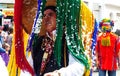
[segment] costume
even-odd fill
[[[54,42],[48,37],[42,36],[37,36],[36,34],[35,39],[35,40],[33,44],[33,48],[32,52],[33,56],[32,54],[33,60],[33,64],[35,71],[36,75],[39,76],[40,73],[42,74],[40,76],[43,76],[44,73],[51,72],[55,70],[60,68],[61,67],[65,67],[64,64],[64,60],[61,60],[61,64],[63,64],[59,67],[55,58],[53,48],[54,44],[53,46]],[[43,60],[44,58],[45,60],[44,54],[46,53],[47,55],[46,50],[49,50],[49,56],[48,54],[49,58],[48,56],[46,60],[45,61],[44,63]],[[61,59],[65,59],[63,57],[63,55]],[[64,52],[61,53],[64,55]]]
[[[33,43],[34,41],[33,46],[32,52],[33,54],[33,63],[35,71],[37,75],[41,74],[41,76],[46,72],[50,72],[56,70],[58,70],[61,74],[63,74],[63,76],[69,73],[69,75],[80,75],[77,73],[85,74],[84,73],[86,67],[87,71],[89,69],[89,65],[87,57],[84,53],[82,43],[80,46],[81,41],[79,41],[79,39],[77,27],[79,27],[80,26],[76,25],[76,21],[77,20],[73,21],[71,20],[73,19],[69,17],[73,16],[76,20],[76,18],[78,14],[77,13],[78,12],[80,11],[78,9],[77,12],[70,10],[71,13],[70,13],[66,11],[63,11],[72,16],[68,16],[65,23],[62,23],[65,21],[57,21],[56,23],[60,25],[56,25],[56,38],[54,43],[53,40],[48,40],[52,38],[48,38],[50,37],[48,36],[44,38],[44,37],[43,38],[38,36],[38,38],[37,39],[34,35]],[[81,70],[77,69],[76,70],[72,72],[68,72],[66,68],[67,68],[74,65],[75,66],[77,65],[73,64],[67,64],[71,58],[67,56],[70,55],[70,53],[74,60],[74,63],[79,63],[78,66],[80,63],[80,69],[82,68],[82,69],[81,73],[80,71]],[[58,5],[56,6],[60,9],[66,9],[63,7],[65,7],[62,1],[57,1]],[[40,32],[40,36],[41,36],[41,32],[46,29],[45,26],[46,25],[41,25]],[[56,12],[58,12],[57,19],[55,20],[60,20],[60,14],[62,14],[62,12],[61,10]],[[75,6],[72,8],[76,8],[80,6],[80,4],[79,6],[80,1],[78,1],[78,5],[77,6]],[[67,67],[65,68],[64,69],[62,67],[66,66],[64,65],[65,63]],[[63,6],[59,6],[61,5],[58,3],[62,3]],[[73,11],[76,15],[71,14]],[[63,15],[63,19],[65,17],[64,13]],[[46,35],[46,31],[45,34],[42,36],[47,36]],[[66,42],[66,46],[65,43],[62,43],[63,41]],[[65,50],[63,47],[66,47],[66,52]],[[71,23],[70,24],[69,20],[72,21]],[[64,59],[65,56],[66,56],[67,59]],[[62,70],[59,68],[61,68],[64,70]],[[78,72],[79,73],[74,72],[76,71]],[[49,47],[46,46],[49,45]],[[51,64],[50,65],[50,66],[47,65]],[[65,38],[64,36],[65,33]],[[65,62],[63,61],[66,60]],[[46,6],[45,8],[47,8]],[[45,14],[44,16],[46,16]],[[64,38],[64,40],[62,39]],[[54,44],[54,48],[53,46]],[[65,52],[63,52],[64,50]],[[63,54],[65,53],[65,55]],[[44,17],[43,18],[44,20]],[[74,28],[71,28],[72,27]],[[75,29],[77,30],[74,30]],[[70,32],[71,31],[73,32]],[[54,63],[56,64],[53,64]]]
[[[43,76],[45,73],[52,72],[56,70],[62,75],[60,76],[83,76],[83,75],[85,72],[85,67],[83,63],[80,63],[69,53],[67,47],[65,51],[65,49],[66,45],[64,45],[60,48],[62,48],[61,54],[62,52],[61,61],[61,66],[58,66],[57,62],[54,55],[54,51],[52,47],[50,49],[50,45],[49,47],[47,47],[47,43],[49,45],[50,40],[52,43],[52,40],[48,37],[35,35],[35,39],[33,40],[35,40],[33,44],[33,48],[32,52],[33,56],[33,66],[35,70],[36,76]],[[45,51],[46,53],[45,49],[49,49],[49,51],[51,50],[52,52],[50,58],[48,57],[50,59],[46,60],[48,61],[47,64],[42,63],[44,57]],[[62,43],[63,44],[65,44],[65,40],[63,36]],[[47,39],[49,41],[44,41]],[[54,46],[51,44],[50,42],[51,46]],[[39,71],[42,71],[42,74],[41,72]],[[40,70],[41,68],[42,70]],[[41,75],[39,74],[41,73]]]
[[[98,58],[100,62],[99,68],[103,70],[117,70],[117,57],[118,52],[117,47],[118,47],[117,43],[118,45],[117,41],[118,37],[114,34],[112,33],[106,33],[106,35],[103,33],[102,35],[98,37],[96,48],[96,49],[98,53]],[[102,43],[102,39],[104,38],[108,38],[106,37],[110,37],[110,46],[103,46]]]
[[[27,62],[25,58],[23,50],[24,50],[23,40],[22,31],[23,27],[29,34],[31,30],[26,30],[28,28],[28,25],[30,28],[33,24],[32,32],[30,36],[30,42],[28,42],[27,52],[30,51],[32,52],[33,63],[34,67],[33,66],[36,75],[43,75],[44,73],[53,71],[57,69],[63,76],[70,76],[83,75],[83,73],[90,69],[89,61],[87,56],[86,56],[84,47],[82,43],[82,39],[84,42],[84,38],[81,37],[81,29],[84,31],[85,36],[88,32],[88,30],[84,30],[89,28],[89,36],[86,36],[85,39],[88,40],[88,38],[92,38],[92,35],[91,37],[94,28],[93,25],[94,24],[93,15],[90,11],[81,0],[57,0],[47,0],[48,1],[56,1],[55,4],[57,8],[57,12],[56,31],[56,39],[55,41],[48,37],[50,36],[42,35],[40,31],[45,32],[44,28],[42,25],[42,20],[43,16],[44,8],[49,5],[46,4],[46,0],[32,0],[28,0],[29,1],[38,1],[38,8],[36,17],[34,21],[34,18],[31,19],[33,12],[31,15],[31,8],[34,7],[34,6],[28,6],[30,2],[26,3],[26,9],[23,10],[22,7],[24,8],[25,7],[24,4],[27,0],[23,0],[18,1],[16,0],[15,3],[15,47],[15,56],[17,67],[18,67],[24,71],[26,71],[30,73],[34,76],[34,73],[32,69]],[[55,44],[53,49],[52,44],[49,50],[54,49],[51,53],[50,55],[50,59],[49,59],[47,64],[45,67],[41,66],[43,64],[41,63],[42,61],[44,66],[44,55],[46,55],[44,46],[41,47],[40,45],[43,45],[44,39],[48,39],[47,44],[50,39],[50,42]],[[83,44],[90,47],[90,42],[91,41],[85,41],[89,43]],[[50,67],[49,64],[53,64],[54,63],[56,64],[52,65],[54,68],[51,69],[51,65]],[[42,67],[44,71],[41,74],[41,69]],[[25,10],[29,7],[30,7],[29,11]],[[72,59],[74,63],[70,64]],[[28,11],[26,12],[30,14],[28,16],[25,11]],[[64,45],[63,41],[67,43]],[[80,28],[82,27],[86,28],[85,29]],[[19,7],[21,9],[16,9]],[[66,53],[65,56],[64,55],[63,57],[64,53]],[[67,66],[65,69],[64,66]],[[64,35],[65,33],[65,37],[63,37]],[[54,4],[51,2],[50,2],[50,3]],[[65,28],[65,29],[62,28],[66,27]],[[52,61],[53,59],[54,61],[54,62]],[[36,8],[36,6],[34,3],[35,6]],[[34,13],[35,15],[35,10]],[[81,16],[82,13],[82,18]],[[21,18],[23,18],[24,16],[24,19]],[[24,27],[26,27],[27,25],[27,28]],[[19,28],[21,29],[16,29]],[[57,2],[57,6],[56,4]],[[89,15],[88,13],[89,11]],[[22,17],[21,16],[22,13]],[[21,26],[22,24],[22,28]],[[64,52],[63,50],[64,48]]]
[[[100,27],[102,31],[101,35],[98,36],[97,41],[96,48],[97,62],[99,70],[99,76],[106,76],[106,71],[108,71],[108,76],[116,76],[117,64],[118,53],[120,48],[119,45],[120,47],[120,43],[118,41],[118,36],[111,32],[111,29],[114,25],[113,21],[109,19],[106,19],[106,18],[102,20],[100,24]]]

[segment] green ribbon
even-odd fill
[[[79,36],[79,32],[81,32],[81,24],[80,9],[81,7],[80,3],[81,5],[81,0],[57,0],[57,36],[56,38],[54,50],[55,56],[59,65],[60,65],[61,59],[61,52],[62,48],[61,47],[62,43],[63,29],[63,27],[64,23],[66,28],[65,31],[68,50],[77,60],[85,65],[87,69],[89,69],[89,65],[87,57],[84,53],[85,49],[84,51],[84,48],[82,44],[82,39],[80,34]]]

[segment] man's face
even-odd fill
[[[48,9],[44,11],[43,21],[43,25],[46,27],[46,31],[50,33],[51,32],[56,29],[56,14],[53,10],[49,9]]]
[[[102,27],[103,32],[110,32],[111,30],[111,25],[109,24],[103,24]]]

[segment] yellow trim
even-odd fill
[[[12,43],[12,47],[9,61],[7,68],[8,70],[9,76],[16,76],[18,70],[18,76],[20,76],[20,70],[17,66],[16,64],[15,53],[15,30],[14,30]],[[23,29],[23,35],[24,39],[23,37],[24,41],[24,51],[26,52],[27,43],[28,39],[28,35]]]

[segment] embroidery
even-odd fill
[[[101,41],[101,45],[104,46],[111,46],[110,37],[111,36],[103,36]]]
[[[54,43],[55,42],[48,37],[45,37],[42,42],[42,46],[41,47],[44,52],[41,65],[40,74],[42,74],[44,72],[46,65],[49,61],[52,53],[53,51]]]

